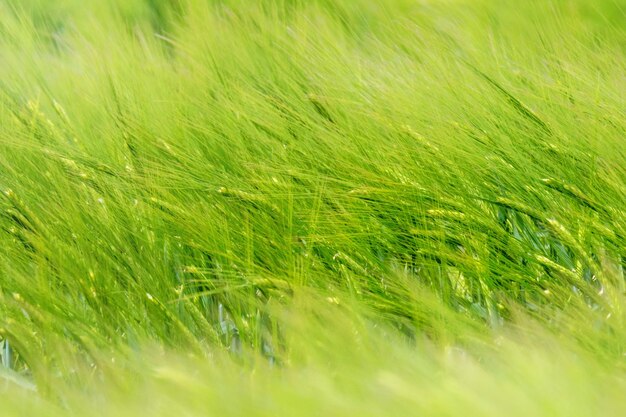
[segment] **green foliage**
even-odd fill
[[[624,415],[626,341],[626,146],[626,6],[622,0],[504,0],[273,1],[205,0],[0,0],[0,384],[7,415],[188,415]]]

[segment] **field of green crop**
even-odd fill
[[[0,416],[59,417],[201,416],[372,417],[626,416],[626,0],[0,0]]]

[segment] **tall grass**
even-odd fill
[[[241,1],[237,0],[0,0],[0,313],[2,412],[8,415],[489,415],[624,415],[626,379],[626,210],[626,4],[621,0],[465,0],[310,0]]]

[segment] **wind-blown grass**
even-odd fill
[[[625,268],[626,260],[626,6],[621,0],[475,1],[356,0],[316,1],[84,0],[0,2],[0,336],[2,343],[3,414],[12,415],[281,415],[623,415],[626,353]]]

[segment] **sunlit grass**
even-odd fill
[[[10,415],[537,415],[624,415],[626,343],[625,280],[626,208],[626,7],[621,0],[327,1],[92,0],[0,1],[0,381],[3,413]]]

